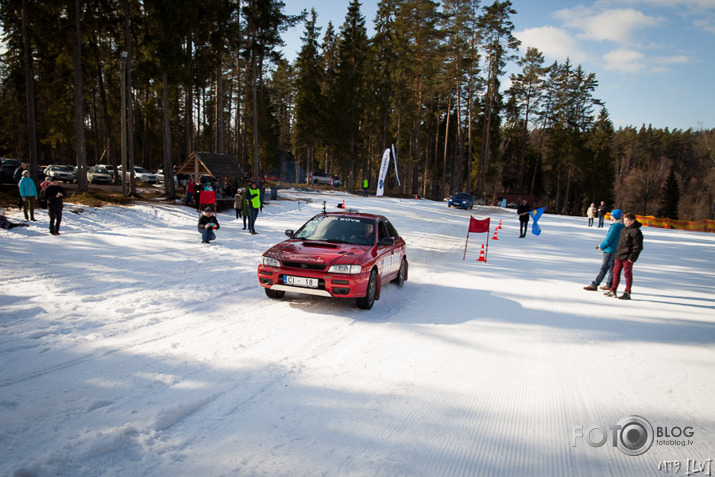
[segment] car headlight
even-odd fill
[[[280,261],[269,257],[262,257],[262,263],[264,266],[279,267],[281,266]]]
[[[358,274],[362,272],[362,267],[359,265],[332,265],[328,270],[329,273],[355,274]]]

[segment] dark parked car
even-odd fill
[[[21,161],[14,159],[2,159],[1,173],[2,177],[2,183],[15,183],[13,176],[15,171],[20,165]]]
[[[472,209],[474,205],[474,196],[468,193],[460,192],[456,193],[449,197],[448,202],[448,207],[458,207],[464,209]]]

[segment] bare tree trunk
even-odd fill
[[[216,126],[216,153],[224,154],[225,150],[224,131],[223,90],[223,74],[222,63],[220,59],[217,69],[216,90],[216,116],[215,120]]]
[[[126,121],[127,127],[127,133],[126,137],[127,143],[127,168],[129,173],[130,187],[130,196],[136,196],[136,190],[134,166],[134,158],[135,154],[134,147],[134,127],[133,106],[132,83],[132,64],[130,22],[130,9],[129,0],[125,0],[125,45],[127,54],[126,65],[126,79],[127,117]],[[127,170],[122,173],[126,174]]]
[[[444,143],[443,158],[443,162],[442,191],[442,195],[448,195],[447,184],[447,157],[450,119],[451,100],[452,98],[451,94],[449,94],[448,99],[448,103],[446,111],[445,141]]]
[[[29,36],[27,29],[28,18],[26,6],[26,0],[22,0],[22,29],[25,77],[27,101],[28,139],[31,177],[36,181],[38,178],[38,167],[39,163],[37,146],[36,117],[33,62]]]
[[[76,160],[78,169],[77,173],[78,191],[85,192],[88,190],[86,167],[86,157],[84,127],[83,90],[83,86],[81,53],[81,9],[79,0],[75,0],[73,9],[74,15],[75,37],[73,53],[74,59],[73,86],[74,90],[75,137]]]
[[[172,199],[176,196],[175,186],[173,178],[174,176],[172,158],[171,130],[169,108],[169,96],[168,92],[169,88],[167,71],[162,71],[162,94],[163,116],[163,161],[164,179],[165,193],[167,198]]]

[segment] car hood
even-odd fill
[[[289,239],[274,246],[264,253],[264,256],[276,259],[285,262],[296,262],[315,265],[325,264],[325,266],[344,264],[362,264],[370,260],[375,254],[375,247],[350,244],[339,244],[317,241],[307,241],[296,239]]]

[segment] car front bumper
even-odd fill
[[[321,271],[316,271],[265,266],[261,264],[258,268],[257,273],[259,283],[262,287],[274,290],[328,297],[345,298],[360,298],[365,296],[370,275],[368,272],[353,275],[329,273]],[[311,278],[319,280],[317,288],[288,285],[284,283],[284,276],[288,276],[304,278]]]

